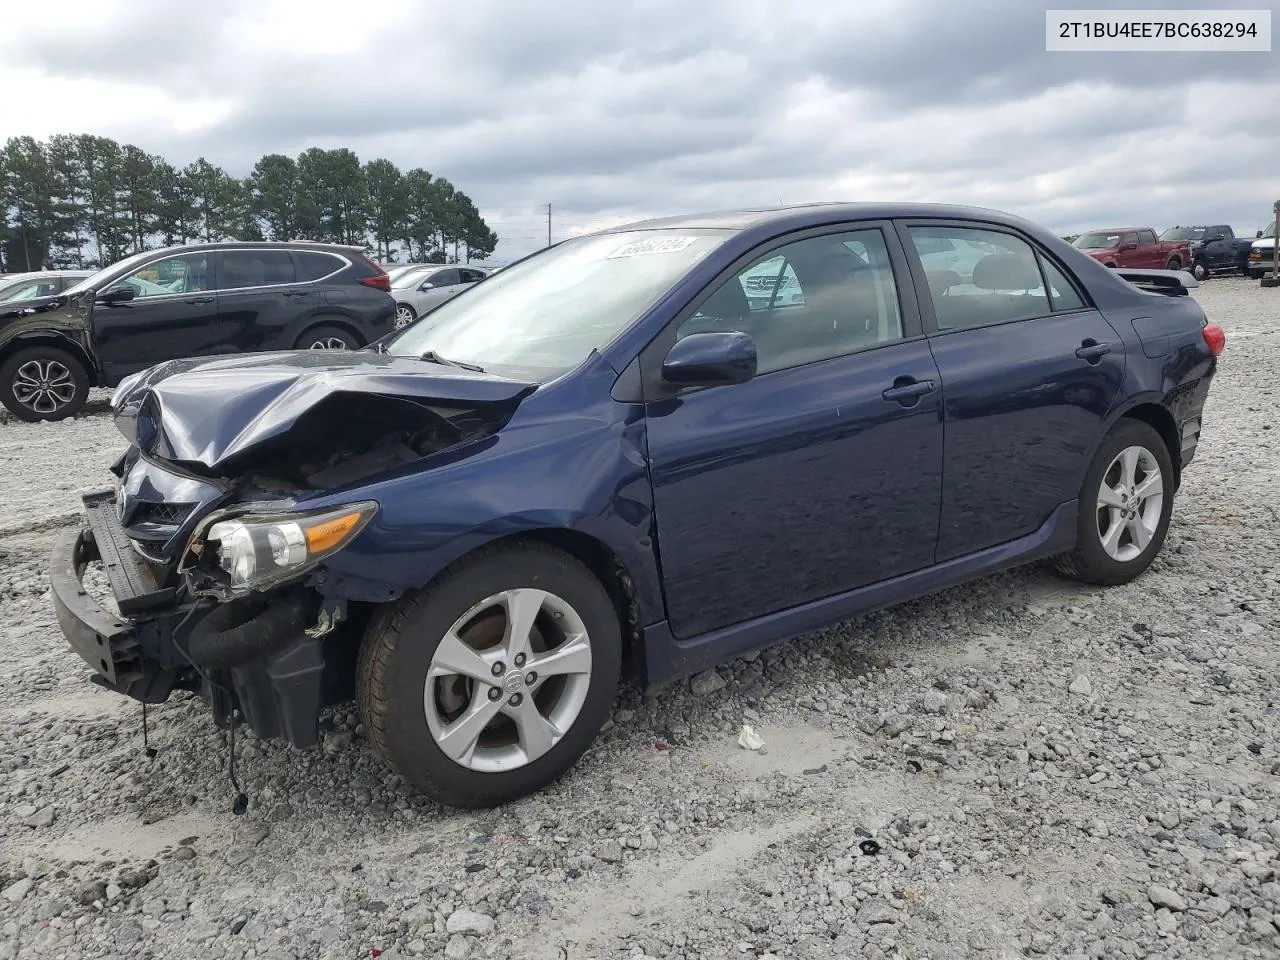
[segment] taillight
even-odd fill
[[[391,283],[388,274],[377,264],[365,256],[365,263],[372,269],[376,271],[374,275],[361,278],[360,282],[364,285],[387,292],[391,291]]]
[[[1210,323],[1203,328],[1202,334],[1205,342],[1212,355],[1216,357],[1220,355],[1225,347],[1226,339],[1225,331],[1218,324]]]

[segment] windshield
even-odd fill
[[[1204,227],[1171,227],[1161,233],[1159,239],[1163,241],[1197,241],[1203,239],[1208,229]]]
[[[1262,233],[1262,238],[1274,238],[1276,235],[1276,221],[1272,221]]]
[[[388,343],[387,352],[401,356],[421,356],[430,352],[444,360],[478,365],[491,372],[523,379],[546,380],[579,364],[595,350],[607,344],[662,296],[698,262],[728,238],[728,231],[688,229],[613,233],[570,239],[494,274],[431,312]]]
[[[140,252],[110,265],[97,272],[64,291],[63,296],[75,296],[83,293],[91,289],[95,289],[120,269],[135,264],[155,255],[159,251],[153,250]]]
[[[1120,236],[1119,232],[1092,232],[1084,234],[1077,238],[1073,245],[1080,249],[1104,249],[1114,247],[1119,244]]]

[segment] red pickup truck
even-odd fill
[[[1178,270],[1191,266],[1192,260],[1189,240],[1161,241],[1153,228],[1123,228],[1092,230],[1081,234],[1074,242],[1075,247],[1109,267],[1165,269]]]

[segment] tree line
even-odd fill
[[[0,152],[0,268],[6,271],[102,267],[142,250],[203,240],[314,240],[365,246],[377,259],[437,262],[482,259],[492,254],[498,240],[467,195],[445,179],[418,167],[403,173],[391,160],[377,159],[362,164],[353,150],[309,148],[296,157],[271,153],[260,158],[248,176],[239,179],[201,157],[181,168],[136,146],[93,135],[56,135],[43,142],[27,136],[10,138]]]

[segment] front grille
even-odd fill
[[[131,520],[131,525],[147,523],[162,526],[179,526],[189,515],[195,505],[176,503],[145,503],[139,505],[135,515]]]

